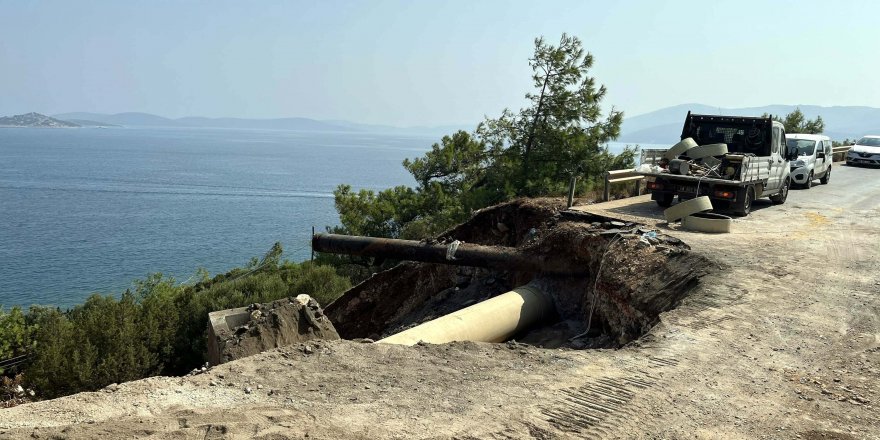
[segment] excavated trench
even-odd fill
[[[658,322],[660,313],[677,306],[708,272],[711,265],[708,260],[691,252],[686,244],[675,238],[639,225],[568,210],[557,199],[525,199],[487,208],[476,213],[471,220],[438,237],[440,243],[458,241],[474,244],[511,247],[550,266],[585,268],[584,276],[555,276],[519,271],[454,266],[430,263],[404,262],[357,285],[326,307],[325,312],[342,338],[378,340],[493,297],[528,283],[539,288],[552,297],[555,307],[555,316],[514,336],[516,341],[546,348],[603,348],[618,347],[640,337]]]

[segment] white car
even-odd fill
[[[827,184],[830,178],[832,163],[832,142],[829,136],[809,134],[786,134],[786,145],[790,148],[797,148],[798,158],[790,162],[792,182],[805,188],[811,188],[814,179],[820,179],[821,184]]]
[[[848,152],[846,158],[847,165],[880,165],[880,136],[872,135],[868,135],[863,137],[857,142],[852,147]]]

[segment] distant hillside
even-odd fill
[[[177,126],[196,127],[254,129],[270,129],[291,130],[314,131],[353,131],[351,128],[306,118],[251,119],[235,118],[217,118],[195,117],[184,117],[186,118],[175,119]]]
[[[130,113],[106,114],[78,112],[53,115],[55,118],[71,121],[88,121],[92,123],[83,125],[100,125],[134,127],[189,127],[255,129],[269,129],[330,132],[359,132],[405,134],[420,135],[434,135],[439,136],[453,133],[459,129],[472,130],[475,126],[471,127],[464,124],[460,126],[408,127],[398,127],[383,125],[362,124],[348,121],[336,120],[324,121],[306,118],[247,119],[241,118],[223,118],[189,117],[173,119],[146,113]]]
[[[5,117],[0,117],[0,127],[26,127],[49,128],[70,128],[79,127],[79,125],[71,122],[57,119],[37,113],[33,112],[30,113]]]
[[[79,119],[95,121],[99,123],[130,127],[186,127],[219,128],[266,129],[279,129],[313,131],[352,131],[349,128],[306,118],[251,119],[233,118],[222,118],[188,117],[173,119],[151,114],[130,112],[129,113],[105,114],[76,112],[55,115],[58,119],[73,120]]]
[[[683,104],[624,119],[620,142],[670,144],[679,140],[684,118],[689,110],[695,113],[752,116],[760,116],[765,113],[783,116],[799,107],[809,120],[821,115],[826,124],[825,134],[836,140],[851,139],[872,133],[880,133],[880,108],[856,106],[840,106],[828,107],[809,105],[771,105],[760,107],[738,108],[722,108],[701,104]]]
[[[82,127],[119,127],[118,125],[95,121],[82,119],[67,119],[64,121],[76,124]]]
[[[78,112],[74,113],[69,113],[53,115],[56,118],[66,120],[87,120],[105,124],[110,124],[120,126],[179,126],[174,120],[155,115],[144,113],[129,112],[109,115],[107,114]]]

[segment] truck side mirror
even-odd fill
[[[827,157],[826,156],[824,152],[818,152],[817,154],[817,158],[819,159],[823,159]]]

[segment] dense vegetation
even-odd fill
[[[821,116],[817,116],[814,120],[808,120],[800,109],[797,108],[783,118],[777,116],[773,116],[773,119],[783,124],[785,128],[786,133],[791,134],[821,134],[824,130],[825,124]],[[764,113],[763,117],[768,117],[768,115]]]
[[[42,398],[101,388],[107,385],[157,375],[183,374],[204,363],[208,312],[308,293],[324,305],[350,287],[348,280],[337,275],[332,267],[314,265],[310,262],[296,263],[281,260],[281,246],[277,243],[261,260],[253,259],[249,265],[209,279],[204,271],[200,281],[193,285],[180,285],[170,278],[157,274],[135,282],[135,287],[117,296],[92,295],[85,303],[67,311],[52,308],[35,306],[26,311],[16,307],[5,312],[0,309],[0,360],[23,354],[30,354],[30,361],[23,366],[23,384],[36,390]]]
[[[774,115],[773,119],[784,124],[787,134],[822,134],[825,127],[825,123],[820,114],[815,119],[811,120],[807,119],[800,109],[796,109],[782,118]],[[832,140],[833,147],[847,146],[852,144],[856,141],[848,139],[841,141]],[[768,116],[766,113],[764,117]]]

